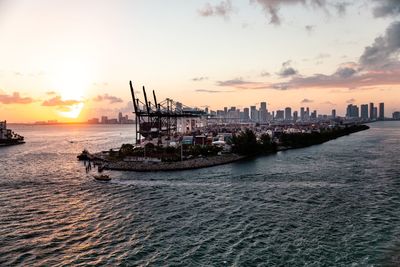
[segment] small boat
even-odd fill
[[[101,174],[103,175],[95,175],[93,176],[95,180],[102,181],[109,181],[112,179],[107,175]]]

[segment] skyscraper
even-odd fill
[[[285,112],[282,110],[277,110],[276,113],[276,120],[284,120],[284,116]]]
[[[293,120],[296,122],[298,119],[298,111],[294,111],[293,114]]]
[[[259,118],[258,114],[258,110],[257,112],[256,106],[250,106],[250,117],[253,122],[257,122],[259,121],[258,116]]]
[[[368,113],[368,104],[362,104],[361,107],[361,118],[367,120],[369,116]]]
[[[384,120],[385,117],[384,112],[384,103],[379,103],[379,120]]]
[[[248,122],[250,118],[249,115],[249,108],[245,108],[243,109],[244,117],[243,118],[245,122]]]
[[[267,103],[265,102],[261,102],[260,104],[259,117],[261,118],[259,118],[261,122],[266,122],[267,120]]]
[[[290,121],[288,120],[292,120],[292,112],[290,107],[286,107],[285,110],[285,120]]]
[[[351,118],[359,118],[359,110],[358,106],[350,104],[347,107],[346,117]]]
[[[301,121],[304,121],[305,117],[305,111],[304,107],[301,107],[300,112],[300,117]]]
[[[370,106],[369,110],[370,114],[370,119],[373,120],[374,118],[374,103],[370,103],[369,106]]]
[[[331,115],[332,119],[335,119],[336,117],[336,110],[334,109],[332,109]]]

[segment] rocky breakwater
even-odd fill
[[[235,154],[223,154],[221,155],[212,156],[206,157],[200,157],[174,162],[156,162],[134,161],[107,161],[103,162],[104,169],[114,170],[135,171],[140,171],[144,172],[153,171],[166,171],[181,170],[194,169],[208,167],[225,164],[237,161],[246,157]]]

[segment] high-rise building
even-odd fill
[[[101,119],[101,123],[103,124],[107,124],[108,122],[108,117],[106,116],[102,116]]]
[[[298,119],[298,111],[294,111],[293,114],[293,120],[296,122]]]
[[[259,117],[261,118],[259,118],[261,122],[266,122],[267,120],[267,103],[265,102],[261,102],[260,104]]]
[[[392,114],[392,118],[395,120],[400,120],[400,112],[398,111],[397,111]]]
[[[290,107],[286,107],[285,110],[285,120],[289,121],[292,120],[292,112]]]
[[[369,118],[368,111],[368,104],[362,104],[361,107],[361,118],[367,120]]]
[[[277,110],[276,113],[276,118],[275,116],[276,120],[284,120],[284,114],[285,114],[283,110]]]
[[[317,112],[315,109],[311,114],[310,118],[311,116],[311,119],[317,119]]]
[[[369,105],[370,119],[373,120],[374,118],[374,103],[370,103]]]
[[[124,119],[123,114],[122,116],[122,112],[119,112],[118,117],[118,121],[121,125],[123,123]]]
[[[332,109],[331,115],[332,119],[335,119],[336,117],[336,109]]]
[[[358,106],[350,104],[347,107],[346,117],[351,118],[359,118],[359,110]]]
[[[305,116],[305,120],[309,120],[310,116],[310,110],[308,106],[306,109]]]
[[[300,112],[300,120],[303,121],[305,120],[305,111],[304,107],[301,107]]]
[[[250,117],[253,122],[257,122],[259,121],[258,110],[257,111],[256,106],[250,106]]]
[[[385,117],[384,112],[384,103],[379,103],[379,120],[384,120]]]
[[[244,114],[243,119],[245,122],[249,121],[250,117],[249,116],[249,108],[244,108],[243,111]]]

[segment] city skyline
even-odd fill
[[[400,23],[396,20],[399,14],[392,1],[367,0],[356,3],[345,3],[336,0],[316,1],[277,1],[261,0],[245,2],[230,0],[180,2],[173,0],[167,4],[147,1],[121,1],[117,3],[106,1],[71,1],[59,3],[47,0],[31,1],[21,0],[15,1],[5,0],[0,2],[0,58],[0,112],[3,118],[13,122],[31,122],[41,120],[83,121],[96,116],[133,111],[127,82],[132,78],[139,95],[143,84],[150,90],[156,90],[160,99],[171,98],[192,107],[216,109],[227,104],[241,108],[257,105],[264,98],[272,110],[288,107],[297,110],[306,105],[328,115],[334,108],[338,114],[345,114],[347,104],[377,102],[385,102],[386,113],[391,114],[400,108],[400,63],[398,57],[400,47],[397,41]]]

